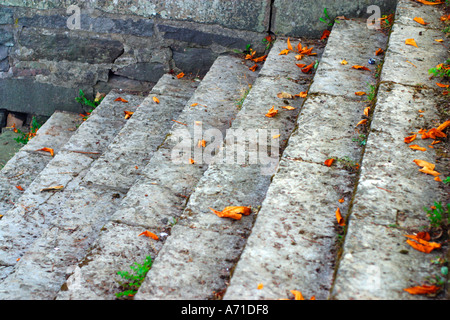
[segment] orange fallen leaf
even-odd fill
[[[442,83],[436,83],[436,85],[442,88],[449,88],[450,86],[450,85],[440,84]]]
[[[422,131],[421,133],[422,135],[422,139],[428,139],[430,138],[435,140],[438,136],[439,137],[445,138],[447,135],[437,128],[431,128],[431,129],[425,132]]]
[[[347,65],[348,63],[345,59],[341,61],[342,66],[343,65]]]
[[[285,109],[290,110],[294,110],[297,108],[290,106],[284,106],[281,108]]]
[[[275,116],[278,112],[279,111],[274,109],[276,108],[273,106],[272,107],[265,116],[271,118]]]
[[[430,170],[434,170],[435,169],[435,165],[426,161],[417,159],[416,159],[412,161],[418,165],[418,166],[430,169]]]
[[[439,289],[440,291],[440,287],[432,285],[431,286],[427,285],[423,285],[421,286],[417,286],[404,289],[403,290],[413,295],[417,295],[432,294],[436,293]]]
[[[435,1],[435,2],[424,0],[415,0],[425,5],[439,5],[445,3],[442,1]]]
[[[195,103],[191,104],[191,107],[194,107],[198,105],[198,103]]]
[[[360,121],[356,126],[357,127],[360,125],[366,124],[368,120],[366,119],[364,119]]]
[[[215,213],[218,217],[223,218],[229,218],[237,220],[241,219],[243,215],[247,216],[251,214],[251,207],[241,206],[229,206],[222,210],[223,211],[218,211],[214,209],[210,208],[209,209]]]
[[[370,107],[366,107],[364,110],[364,115],[367,117],[369,117],[369,113],[371,108]]]
[[[437,175],[434,179],[435,181],[442,182],[441,178],[438,176]]]
[[[190,165],[191,164],[195,164],[195,162],[191,157],[189,160]]]
[[[51,148],[41,148],[43,149],[39,149],[35,151],[41,151],[48,152],[52,155],[50,156],[54,156],[54,150]]]
[[[120,101],[121,102],[128,103],[128,101],[120,97],[119,96],[116,100],[115,98],[115,101]]]
[[[302,60],[304,56],[305,55],[298,54],[300,55],[297,55],[295,56],[296,60]]]
[[[259,283],[257,287],[258,290],[264,289],[262,288],[264,287],[262,283]]]
[[[370,69],[364,66],[356,65],[352,66],[353,69],[362,70],[370,71]]]
[[[306,64],[296,64],[296,66],[302,69],[302,68],[306,67]]]
[[[306,98],[308,94],[308,92],[301,92],[298,96],[301,98]]]
[[[384,53],[384,50],[381,48],[379,48],[375,53],[376,56],[378,56]]]
[[[185,75],[182,71],[181,73],[179,73],[176,77],[179,79],[183,78]]]
[[[427,149],[419,146],[417,145],[411,145],[408,147],[414,150],[423,151],[427,151]]]
[[[147,230],[138,235],[140,236],[144,235],[145,236],[151,238],[155,240],[159,240],[159,237],[153,233]]]
[[[408,244],[415,249],[421,252],[427,253],[431,253],[434,249],[437,249],[441,248],[441,244],[440,244],[433,242],[429,242],[420,238],[420,237],[412,235],[404,235],[409,238],[407,241]],[[413,241],[409,239],[413,239],[415,241]]]
[[[297,46],[297,51],[299,54],[302,50],[302,44],[299,42]]]
[[[443,142],[442,141],[436,140],[432,142],[432,146],[433,145]]]
[[[360,96],[366,95],[368,93],[360,91],[359,92],[355,92],[355,95]]]
[[[414,39],[407,39],[405,42],[406,45],[409,45],[414,46],[418,48],[418,47]]]
[[[442,132],[443,131],[448,127],[450,126],[450,120],[447,120],[438,127],[437,130]]]
[[[430,23],[426,23],[423,18],[419,17],[415,17],[413,20],[418,23],[423,25],[427,25]]]
[[[314,48],[315,47],[307,48],[309,47],[305,47],[298,53],[311,56],[312,55],[317,55],[317,53],[312,53],[312,51]]]
[[[340,209],[341,208],[337,208],[336,213],[335,212],[337,221],[340,226],[345,226],[345,221],[341,214]]]
[[[339,203],[343,203],[345,201],[344,197],[338,200]]]
[[[274,139],[278,139],[281,135],[282,134],[278,134],[271,137]]]
[[[258,66],[256,63],[255,65],[249,68],[249,70],[252,70],[250,71],[255,72]]]
[[[324,30],[320,39],[321,40],[327,39],[330,35],[332,33],[328,30]]]
[[[263,55],[265,56],[262,56],[258,58],[252,59],[253,62],[257,62],[256,63],[265,61],[267,57],[267,55]]]
[[[290,52],[289,51],[288,49],[284,49],[286,50],[282,50],[279,54],[280,55],[286,55]]]
[[[435,39],[435,41],[441,43],[445,41],[442,39]]]
[[[156,97],[151,98],[154,99],[152,100],[158,104],[160,103],[159,99]]]
[[[287,41],[287,46],[289,51],[294,51],[294,50],[290,42],[290,38],[288,38]]]
[[[404,142],[408,144],[415,140],[417,137],[416,133],[415,135],[409,136],[404,138]]]
[[[131,117],[134,113],[135,112],[128,111],[124,111],[125,116],[125,120],[126,119],[132,118]]]
[[[251,49],[251,54],[247,54],[245,58],[246,60],[250,60],[253,59],[253,58],[256,53],[256,51],[253,51],[251,48],[250,51]]]
[[[303,73],[310,73],[312,68],[313,68],[313,67],[315,63],[314,62],[312,63],[301,70]]]
[[[24,190],[20,185],[15,187],[17,188],[17,189],[21,191],[25,191]]]
[[[200,140],[199,139],[198,144],[197,146],[200,148],[201,147],[206,147],[206,141],[204,140]]]
[[[305,300],[301,292],[296,290],[290,290],[290,291],[294,296],[294,300]]]
[[[330,167],[333,163],[335,160],[336,159],[330,158],[332,159],[327,159],[324,163],[326,166]]]
[[[418,170],[420,171],[420,172],[435,176],[435,177],[440,175],[440,173],[436,171],[430,169],[426,167],[423,168]]]

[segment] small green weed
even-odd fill
[[[375,100],[376,95],[376,91],[377,87],[374,85],[368,84],[369,86],[369,91],[367,95],[367,101],[370,101],[371,102]]]
[[[445,78],[449,78],[450,76],[450,58],[443,63],[440,64],[433,68],[429,69],[429,74],[431,74],[436,77]]]
[[[142,265],[135,262],[130,268],[134,272],[130,273],[127,271],[118,271],[117,274],[123,278],[126,282],[119,281],[119,284],[124,288],[123,292],[116,293],[116,297],[120,298],[121,297],[130,297],[134,296],[139,288],[143,282],[147,273],[150,269],[152,265],[152,260],[151,256],[147,256],[145,260]]]
[[[442,181],[444,182],[442,183],[449,184],[450,184],[450,176],[448,177]]]
[[[27,133],[22,132],[20,129],[13,128],[15,129],[13,130],[21,135],[16,138],[14,138],[15,141],[24,145],[28,143],[28,141],[34,137],[41,126],[38,122],[34,116],[30,125],[30,131]]]
[[[359,170],[360,166],[356,161],[352,160],[348,157],[346,157],[340,158],[336,157],[331,158],[333,159],[342,165],[344,169],[351,172],[355,172]]]
[[[367,136],[364,134],[360,134],[359,136],[352,139],[353,142],[357,142],[360,146],[365,146],[367,142]]]
[[[239,110],[241,109],[244,102],[250,91],[252,87],[250,84],[247,89],[243,89],[241,95],[240,99],[236,101],[236,106],[238,109]]]
[[[80,103],[89,107],[90,107],[89,111],[83,116],[83,120],[86,120],[88,117],[97,106],[101,103],[105,96],[104,94],[98,93],[97,92],[96,98],[92,101],[86,98],[84,93],[81,89],[79,92],[79,97],[76,97],[75,100]]]
[[[450,204],[447,204],[445,209],[441,202],[437,202],[435,201],[433,206],[430,208],[425,207],[423,208],[427,214],[427,216],[430,222],[431,227],[436,227],[436,228],[448,225],[450,222]]]
[[[330,18],[327,8],[324,8],[324,17],[319,18],[320,21],[328,25],[329,26],[333,26],[334,24],[334,22],[341,23],[337,20],[334,20]]]

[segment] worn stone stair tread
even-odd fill
[[[411,1],[400,0],[398,4],[397,19],[394,25],[385,59],[374,117],[371,126],[372,131],[368,139],[358,187],[355,194],[344,244],[330,298],[343,300],[354,299],[410,300],[430,299],[426,296],[412,295],[403,290],[423,283],[431,275],[440,273],[440,266],[429,263],[435,255],[422,253],[407,245],[405,235],[421,231],[420,226],[428,226],[429,222],[423,209],[432,205],[434,201],[445,203],[450,202],[449,187],[440,182],[435,181],[432,176],[419,172],[419,168],[412,160],[419,159],[436,164],[436,171],[442,173],[442,177],[448,176],[449,172],[448,160],[444,157],[438,162],[437,154],[438,144],[435,149],[428,148],[431,140],[420,140],[420,134],[414,143],[427,148],[426,152],[412,151],[404,142],[404,138],[423,128],[428,129],[440,124],[438,106],[444,101],[441,90],[434,84],[439,78],[431,78],[427,71],[447,59],[448,39],[442,45],[433,40],[442,38],[443,25],[432,24],[422,27],[412,19],[417,16],[439,21],[440,12],[431,6],[416,4]],[[417,39],[418,48],[405,45],[406,36]],[[403,65],[405,60],[412,62],[416,67],[409,64]],[[420,110],[424,111],[422,117],[418,116]],[[436,257],[443,253],[436,250]],[[431,241],[441,243],[440,239]]]
[[[248,160],[241,162],[227,158],[210,165],[191,196],[180,220],[173,228],[164,246],[157,256],[153,265],[139,291],[134,299],[211,299],[225,288],[230,271],[238,259],[246,239],[251,231],[255,216],[253,214],[238,221],[220,218],[210,211],[209,206],[220,211],[228,206],[250,206],[256,210],[263,200],[281,153],[296,124],[296,120],[304,101],[304,97],[287,101],[295,110],[282,109],[286,102],[276,96],[279,92],[286,92],[293,95],[308,91],[313,74],[304,74],[295,64],[296,60],[294,51],[286,56],[280,56],[279,52],[286,48],[286,39],[279,39],[274,45],[259,75],[231,127],[232,131],[227,133],[227,140],[235,136],[238,140],[237,145],[245,145],[245,140],[239,141],[243,136],[250,140],[250,130],[260,130],[258,134],[263,135],[265,140],[280,142],[270,150],[276,155],[270,159],[264,150],[264,157],[261,157],[262,150],[255,150],[260,157],[255,164],[249,164]],[[323,47],[321,42],[302,39],[289,39],[295,47],[299,41],[304,45],[313,46],[317,55],[304,57],[302,63],[309,64],[321,58]],[[264,116],[273,105],[280,109],[276,117],[271,118]],[[233,150],[234,143],[223,145],[224,153],[229,149]],[[246,157],[253,153],[246,149]],[[273,160],[264,165],[263,160]],[[272,138],[279,134],[279,138]]]
[[[29,284],[27,289],[5,289],[9,295],[45,299],[51,299],[56,295],[65,279],[66,269],[81,259],[110,214],[115,210],[131,185],[140,175],[139,167],[145,166],[152,154],[164,140],[173,123],[171,119],[179,115],[189,97],[189,91],[192,95],[199,83],[188,79],[178,79],[170,75],[163,75],[155,86],[159,103],[153,102],[154,92],[139,101],[128,101],[139,106],[126,108],[134,112],[114,139],[100,156],[89,168],[83,178],[67,186],[64,191],[58,193],[41,205],[41,210],[48,212],[57,212],[57,216],[53,219],[52,224],[31,246],[30,251],[21,258],[24,264],[17,266],[14,273],[1,284],[0,288],[8,288],[9,283],[21,282]],[[32,281],[21,275],[29,273],[31,268],[37,276]],[[58,261],[51,265],[53,272],[48,272],[48,261]],[[49,289],[44,293],[39,288],[44,284]],[[124,118],[124,110],[120,110],[120,118]]]
[[[335,211],[339,207],[344,217],[348,210],[357,174],[351,170],[346,170],[337,162],[331,168],[324,165],[325,160],[335,157],[346,157],[359,164],[362,157],[362,147],[353,141],[356,125],[363,117],[366,97],[354,95],[358,91],[367,91],[369,85],[377,85],[374,73],[376,66],[368,64],[368,60],[378,48],[386,49],[387,36],[378,31],[368,29],[364,20],[343,20],[334,26],[309,92],[310,96],[306,101],[299,116],[296,130],[290,138],[268,191],[244,250],[236,265],[228,287],[223,298],[227,300],[240,299],[288,299],[290,290],[300,290],[306,298],[314,295],[318,299],[327,299],[332,284],[336,254],[336,234],[339,227],[336,222]],[[372,71],[362,71],[351,68],[356,64],[368,67]],[[343,59],[349,61],[347,65],[340,64]],[[342,198],[346,199],[342,205],[337,201]],[[263,288],[258,290],[258,284],[263,284]]]
[[[41,274],[44,282],[38,282],[29,285],[25,292],[7,289],[12,296],[30,296],[48,299],[55,298],[67,278],[77,268],[72,268],[81,263],[101,228],[104,235],[110,228],[107,222],[111,214],[119,208],[124,208],[112,216],[113,221],[121,220],[128,231],[123,234],[115,234],[116,242],[122,246],[125,238],[132,236],[137,242],[146,240],[132,231],[140,224],[144,226],[149,223],[137,221],[143,217],[138,214],[122,218],[122,214],[127,208],[140,210],[140,206],[150,199],[154,202],[155,198],[145,197],[140,188],[157,179],[165,184],[167,189],[181,187],[182,181],[190,175],[201,175],[202,168],[190,164],[177,166],[172,163],[171,150],[179,142],[171,138],[181,129],[194,129],[195,121],[203,121],[203,127],[226,129],[237,110],[235,104],[241,93],[256,76],[242,60],[234,57],[220,57],[195,92],[191,99],[183,104],[184,111],[174,119],[169,119],[166,115],[161,117],[161,121],[169,121],[172,128],[170,134],[161,133],[165,139],[157,146],[156,151],[142,171],[140,177],[130,190],[114,188],[107,190],[106,186],[93,192],[92,199],[100,195],[100,200],[107,208],[108,213],[99,218],[97,212],[93,212],[89,215],[86,209],[76,209],[74,216],[67,210],[66,219],[56,219],[57,231],[50,229],[34,243],[33,248],[47,248],[46,253],[38,255],[33,251],[21,258],[22,265],[8,281],[0,284],[0,290],[17,281],[25,281],[23,275],[32,265],[34,274]],[[86,189],[92,190],[106,176],[93,174],[89,172],[86,176]],[[48,274],[48,261],[56,261],[52,267],[54,271],[52,275]],[[44,283],[49,289],[43,293],[38,287]],[[95,249],[91,249],[86,261],[94,256]],[[59,293],[62,297],[73,292],[64,290]],[[196,108],[191,106],[195,101],[203,105]],[[156,95],[160,100],[160,105],[164,100],[164,96]],[[146,188],[145,193],[153,195],[152,190]],[[179,199],[176,195],[165,190],[165,195],[170,194]],[[126,135],[117,138],[126,142]],[[52,249],[56,244],[59,249],[56,253]],[[106,275],[108,281],[112,278],[110,273]],[[64,284],[63,288],[71,288],[73,287]],[[178,170],[180,167],[185,168],[185,172]],[[92,295],[83,293],[83,298]],[[59,198],[55,197],[53,201],[57,203]],[[153,102],[151,93],[148,100]],[[178,90],[177,95],[181,96],[182,92]],[[137,110],[130,121],[135,115],[139,116]],[[130,224],[126,218],[132,219]],[[168,169],[169,173],[161,172]],[[108,204],[108,201],[118,203]],[[156,221],[160,226],[162,221]],[[145,242],[142,248],[147,248]],[[170,174],[175,175],[172,180]],[[169,214],[163,210],[162,214]],[[111,194],[113,189],[116,194]],[[100,294],[97,298],[103,298]],[[88,197],[87,202],[92,200]],[[164,203],[169,201],[165,198]],[[111,250],[117,249],[113,246]],[[191,184],[197,180],[192,180]],[[126,247],[122,251],[126,252]]]
[[[18,186],[25,190],[52,159],[51,155],[47,152],[37,151],[43,148],[51,148],[56,155],[65,143],[66,143],[76,130],[78,125],[82,123],[82,118],[77,114],[60,111],[56,111],[39,129],[34,137],[15,154],[5,165],[0,172],[0,215],[4,214],[13,207],[15,202],[21,197],[22,193],[17,187]]]
[[[126,122],[124,118],[124,110],[134,111],[142,101],[143,97],[113,90],[106,96],[102,102],[91,114],[88,119],[81,124],[76,131],[48,163],[46,167],[41,171],[16,202],[14,207],[4,214],[0,222],[0,237],[1,241],[0,262],[0,277],[2,281],[11,273],[18,260],[41,233],[44,229],[49,227],[58,214],[57,210],[47,211],[43,205],[56,193],[40,191],[44,188],[59,186],[69,189],[79,185],[80,181],[91,165],[106,149]],[[115,101],[118,97],[128,100],[129,104]],[[27,148],[34,148],[32,142]]]

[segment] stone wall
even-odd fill
[[[244,50],[248,44],[262,53],[265,49],[264,38],[269,32],[279,35],[317,37],[328,26],[319,21],[325,7],[332,18],[338,15],[355,16],[365,16],[369,4],[378,4],[386,14],[394,12],[395,0],[367,0],[350,1],[338,0],[249,0],[83,0],[76,1],[60,0],[5,0],[0,2],[0,109],[49,116],[57,109],[79,112],[84,111],[75,100],[81,88],[89,98],[97,92],[108,92],[112,87],[147,92],[156,83],[161,75],[168,72],[191,74],[201,76],[205,74],[219,54]],[[67,9],[72,5],[79,7],[79,20],[73,19],[78,12]],[[79,25],[69,24],[78,21]]]

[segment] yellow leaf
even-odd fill
[[[157,97],[153,97],[153,101],[159,104],[160,102],[158,98]]]
[[[283,106],[282,108],[289,110],[294,110],[297,108],[290,106]]]
[[[347,65],[348,63],[345,59],[341,61],[342,66],[343,65]]]
[[[280,55],[286,55],[290,52],[289,51],[288,49],[284,49],[286,50],[282,50],[279,54]]]
[[[419,17],[415,17],[413,20],[418,23],[423,25],[427,25],[430,23],[426,23],[423,19],[424,18]]]
[[[405,42],[406,45],[409,45],[414,46],[418,48],[418,47],[414,39],[407,39]]]

